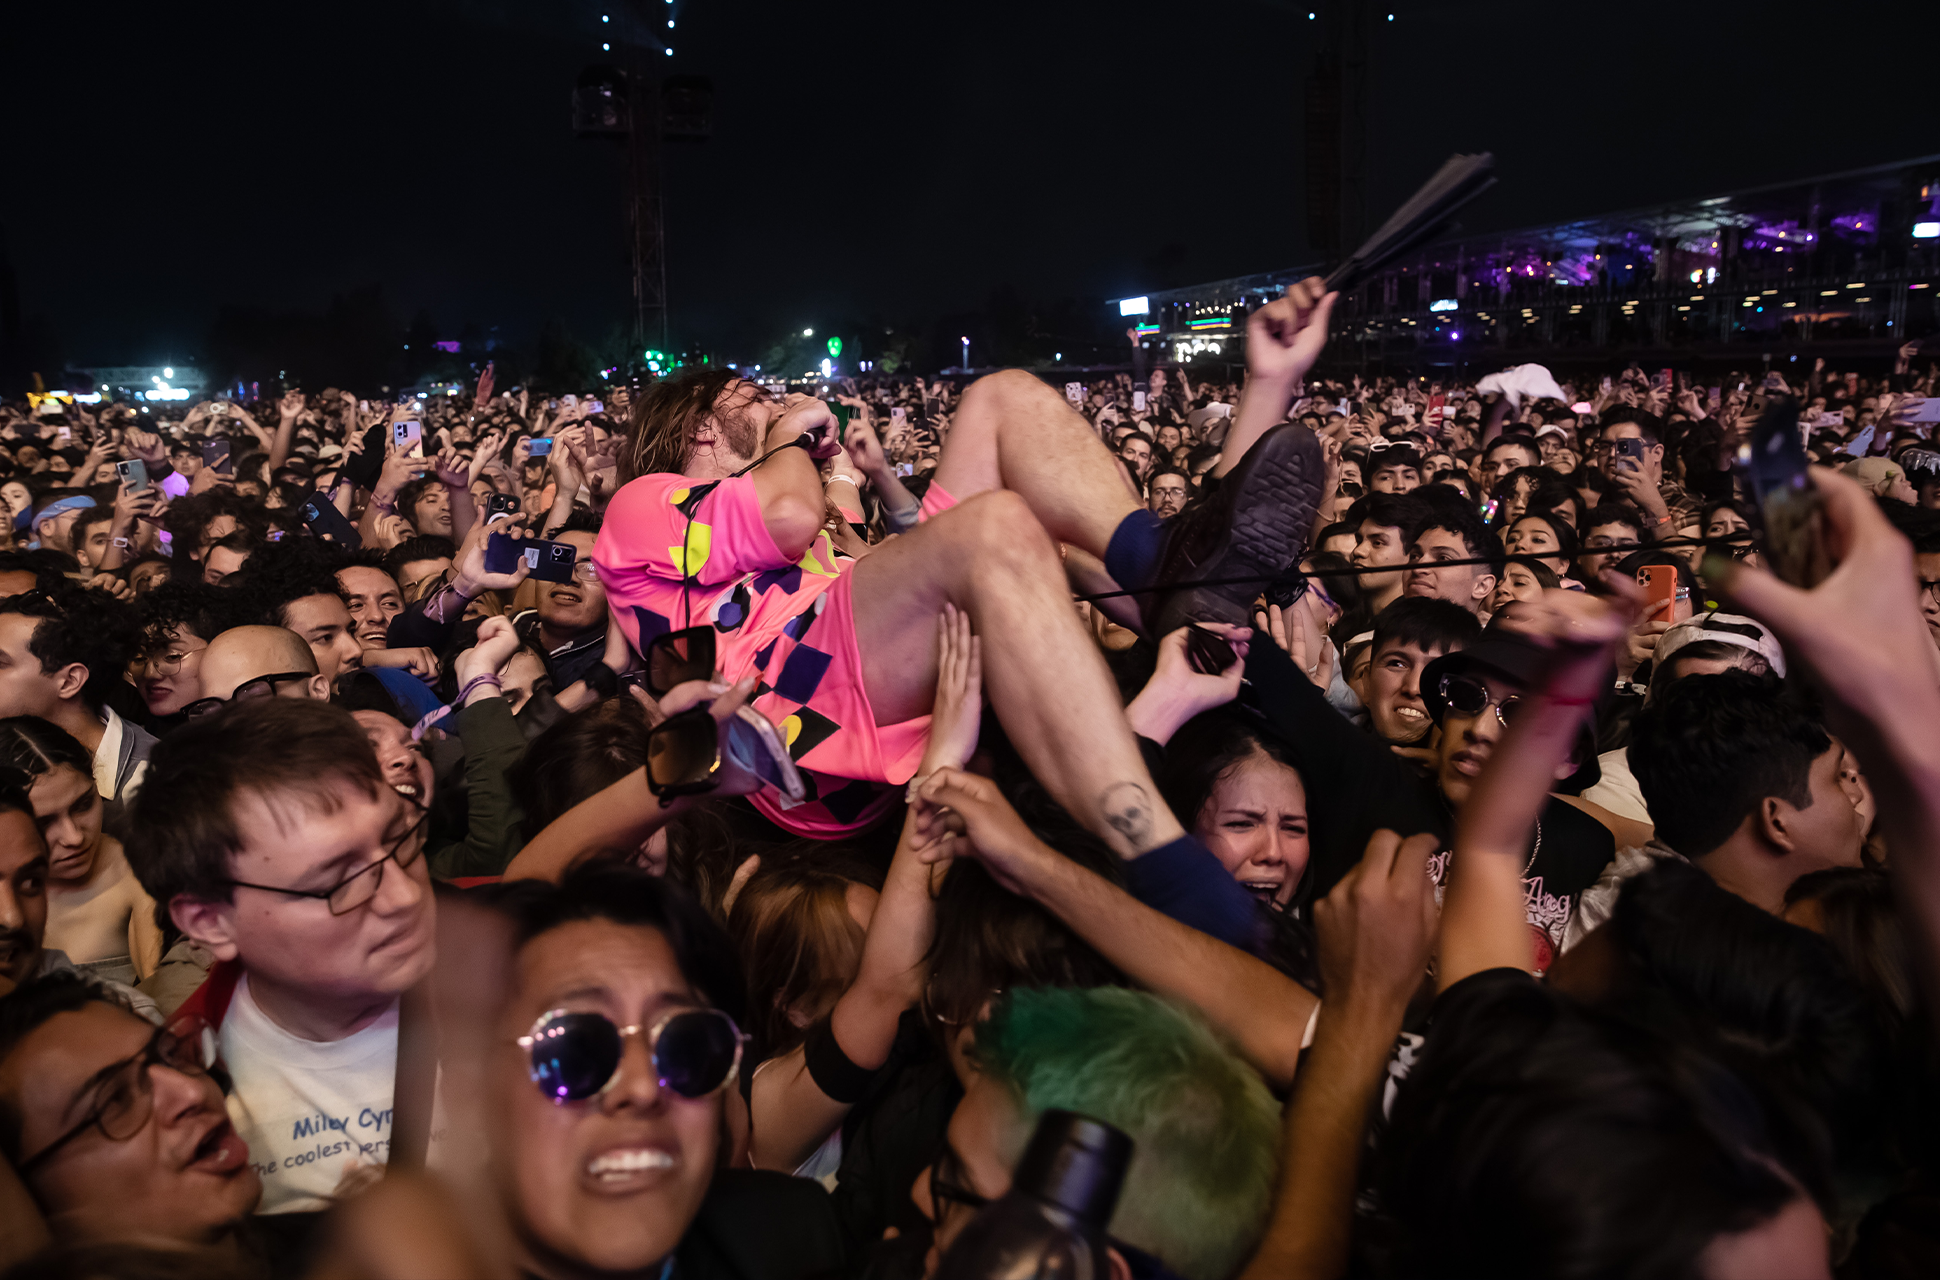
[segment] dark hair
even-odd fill
[[[138,606],[142,629],[141,654],[156,653],[168,643],[170,630],[185,630],[206,642],[230,627],[235,609],[234,593],[197,582],[170,578],[139,598]]]
[[[32,574],[35,579],[35,588],[50,595],[63,590],[70,585],[66,576],[67,568],[61,561],[66,558],[50,550],[16,550],[0,551],[0,573],[23,572]]]
[[[381,565],[402,588],[401,572],[404,565],[413,562],[440,559],[456,559],[457,548],[450,539],[437,535],[417,535],[404,540],[382,556]]]
[[[622,925],[656,929],[666,938],[682,976],[713,1006],[728,1014],[739,1026],[746,1027],[745,981],[740,960],[726,933],[683,887],[617,860],[594,859],[574,866],[556,883],[532,878],[497,885],[478,892],[483,901],[512,920],[519,948],[550,931],[575,922],[602,920]]]
[[[1326,593],[1342,611],[1344,616],[1354,613],[1364,605],[1364,596],[1359,575],[1348,558],[1336,551],[1313,551],[1306,559],[1307,573],[1319,582]],[[1328,528],[1353,532],[1340,524]]]
[[[1395,446],[1384,450],[1370,451],[1366,472],[1370,483],[1373,474],[1381,470],[1406,467],[1419,472],[1421,465],[1420,455],[1412,448],[1405,446]]]
[[[1528,465],[1532,467],[1541,466],[1541,453],[1539,443],[1533,435],[1518,433],[1506,433],[1499,436],[1482,449],[1482,456],[1485,460],[1499,448],[1510,445],[1514,445],[1527,450],[1536,461]]]
[[[1457,604],[1437,598],[1404,596],[1392,603],[1374,618],[1373,650],[1378,655],[1387,644],[1410,644],[1425,652],[1435,651],[1450,652],[1466,648],[1480,637],[1481,625],[1475,614]]]
[[[176,556],[184,560],[194,560],[198,556],[204,532],[211,521],[224,514],[233,517],[240,527],[249,527],[261,534],[267,527],[267,516],[261,507],[232,490],[217,488],[172,501],[163,517],[163,528],[169,534]]]
[[[215,714],[187,721],[155,747],[145,781],[136,799],[125,852],[138,878],[163,913],[178,895],[217,902],[230,900],[230,858],[241,850],[242,839],[236,819],[236,801],[245,794],[331,810],[337,802],[332,783],[346,782],[369,797],[388,791],[366,733],[349,712],[338,706],[306,699],[262,698],[235,703]]]
[[[416,532],[422,532],[417,529],[416,506],[424,494],[436,487],[442,487],[442,482],[436,474],[426,474],[408,482],[398,490],[395,502],[395,509]]]
[[[1776,696],[1776,682],[1739,671],[1677,680],[1637,713],[1632,725],[1629,759],[1660,839],[1686,857],[1698,857],[1718,849],[1768,797],[1776,796],[1801,809],[1813,804],[1809,775],[1813,761],[1832,746],[1824,729],[1789,701]]]
[[[1761,1093],[1784,1164],[1823,1202],[1831,1203],[1830,1165],[1852,1166],[1855,1156],[1876,1149],[1884,1040],[1871,1009],[1828,940],[1784,921],[1727,890],[1697,868],[1676,860],[1666,860],[1625,882],[1610,919],[1611,936],[1624,962],[1608,1004],[1687,1043],[1698,1043]]]
[[[79,694],[82,702],[97,712],[119,692],[125,698],[129,687],[122,674],[139,646],[139,628],[133,608],[101,592],[67,586],[54,593],[26,593],[0,599],[0,614],[12,613],[39,619],[28,644],[29,652],[40,661],[42,673],[49,675],[76,662],[85,666],[89,674]]]
[[[1582,517],[1581,526],[1582,532],[1586,538],[1590,530],[1601,526],[1621,524],[1633,530],[1636,536],[1631,540],[1640,542],[1646,526],[1643,518],[1633,507],[1618,503],[1603,503],[1592,508]]]
[[[62,728],[36,716],[24,715],[0,719],[0,764],[19,769],[35,781],[64,764],[92,780],[93,756],[85,747]]]
[[[107,987],[86,978],[79,972],[57,970],[24,983],[0,999],[0,1061],[12,1053],[29,1035],[59,1014],[77,1010],[91,1003],[103,1003],[139,1016]],[[9,1100],[0,1095],[0,1150],[10,1163],[17,1164],[23,1155],[20,1145],[23,1118]]]
[[[1626,406],[1617,406],[1605,411],[1597,423],[1596,438],[1600,441],[1604,432],[1612,427],[1632,422],[1639,427],[1642,437],[1651,444],[1662,444],[1664,433],[1661,421],[1657,416],[1638,408]]]
[[[600,533],[603,525],[603,517],[601,513],[576,507],[558,528],[556,533],[575,532],[582,532],[596,535]]]
[[[1354,525],[1358,536],[1358,526],[1365,521],[1372,521],[1376,526],[1397,528],[1405,532],[1416,526],[1432,509],[1428,504],[1410,494],[1369,492],[1353,504],[1346,518]]]
[[[641,705],[631,697],[617,697],[559,718],[537,735],[519,760],[506,771],[506,779],[523,813],[522,835],[527,842],[570,808],[646,765],[646,742],[649,725]]]
[[[94,507],[81,510],[70,528],[70,544],[78,549],[85,543],[88,529],[96,524],[111,523],[114,517],[114,512],[111,506],[104,506],[98,503]]]
[[[343,593],[335,575],[338,553],[327,544],[314,539],[287,539],[262,546],[235,575],[254,620],[277,626],[286,626],[285,608],[294,601],[320,595],[331,595],[343,600]]]
[[[1794,1198],[1794,1188],[1775,1167],[1777,1153],[1755,1095],[1717,1061],[1652,1028],[1581,1006],[1523,976],[1481,975],[1444,993],[1425,1047],[1395,1097],[1390,1128],[1378,1154],[1380,1196],[1399,1228],[1391,1274],[1460,1277],[1697,1277],[1703,1250],[1720,1234],[1741,1231],[1768,1220]],[[1570,1161],[1569,1177],[1558,1176],[1559,1160]]]
[[[1538,554],[1573,561],[1578,553],[1578,540],[1575,530],[1552,510],[1537,510],[1532,506],[1507,524],[1509,529],[1525,520],[1537,519],[1543,521],[1550,529],[1557,546],[1556,551],[1548,553],[1520,553],[1525,555]]]
[[[1501,540],[1467,501],[1463,500],[1458,504],[1439,504],[1406,533],[1411,548],[1423,533],[1439,530],[1454,534],[1463,542],[1467,558],[1486,558],[1489,562],[1488,569],[1499,578],[1503,567],[1503,550]]]

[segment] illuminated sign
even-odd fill
[[[1121,316],[1133,316],[1150,314],[1149,300],[1145,295],[1121,300],[1119,306]]]

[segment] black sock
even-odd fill
[[[1141,507],[1129,513],[1113,533],[1104,556],[1106,570],[1120,587],[1129,590],[1149,585],[1155,576],[1164,545],[1165,521]]]

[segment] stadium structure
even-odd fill
[[[1336,306],[1334,360],[1371,370],[1502,365],[1527,359],[1559,364],[1626,354],[1644,365],[1789,360],[1805,355],[1882,360],[1908,340],[1932,338],[1930,355],[1940,356],[1940,231],[1940,155],[1915,160],[1512,231],[1452,237],[1428,244],[1368,282]],[[1308,265],[1116,300],[1121,315],[1134,317],[1160,361],[1237,358],[1247,313],[1324,266]]]

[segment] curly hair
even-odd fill
[[[250,620],[280,626],[285,625],[283,608],[295,600],[323,594],[344,596],[336,576],[343,552],[315,539],[288,539],[263,545],[237,574]]]
[[[45,675],[78,663],[86,667],[89,675],[81,691],[81,700],[97,713],[120,688],[128,688],[122,673],[138,649],[140,630],[134,608],[102,592],[75,587],[52,593],[32,591],[0,600],[0,613],[16,613],[43,620],[36,625],[28,646]]]

